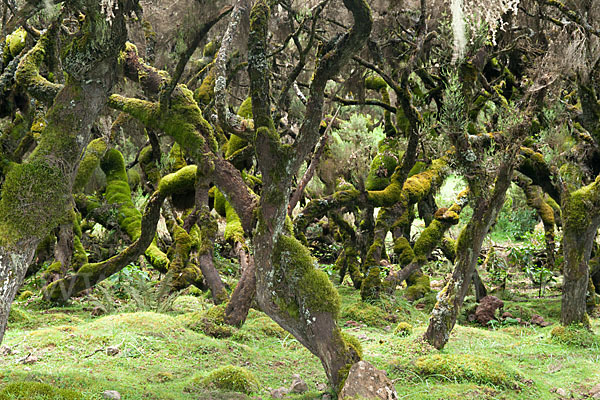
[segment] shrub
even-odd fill
[[[226,303],[212,307],[204,312],[194,312],[182,315],[178,318],[187,328],[197,332],[201,332],[212,337],[219,338],[230,337],[233,333],[233,327],[226,325],[224,321]]]
[[[406,322],[400,322],[396,327],[394,330],[394,334],[398,336],[409,336],[412,332],[413,328],[412,325]]]

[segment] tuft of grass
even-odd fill
[[[207,376],[195,376],[191,381],[191,387],[198,386],[207,389],[216,389],[241,393],[248,394],[252,393],[258,390],[259,386],[259,381],[250,371],[242,367],[228,365],[212,371]]]
[[[60,389],[50,385],[37,382],[30,382],[25,381],[7,384],[0,392],[0,400],[83,400],[82,394],[71,390]]]

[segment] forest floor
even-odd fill
[[[44,400],[63,397],[18,397],[1,392],[2,385],[19,381],[36,381],[81,392],[84,399],[101,399],[105,390],[116,390],[125,399],[269,399],[271,390],[290,385],[295,373],[308,383],[309,392],[284,396],[289,399],[320,399],[327,392],[325,375],[319,361],[294,339],[259,312],[252,310],[246,324],[227,338],[216,339],[188,328],[182,322],[189,313],[207,309],[211,303],[202,296],[183,295],[175,299],[169,312],[162,313],[143,311],[121,312],[136,307],[131,299],[112,313],[94,317],[91,312],[97,302],[86,299],[76,301],[67,307],[46,309],[35,297],[14,304],[9,326],[0,354],[0,399]],[[364,358],[385,371],[395,384],[400,399],[591,399],[600,382],[600,320],[591,319],[595,335],[572,336],[560,343],[550,334],[557,325],[560,309],[560,296],[539,299],[510,294],[511,301],[505,300],[504,310],[528,322],[533,314],[541,315],[551,326],[520,325],[511,318],[486,327],[476,326],[462,316],[462,324],[456,326],[445,349],[439,353],[419,340],[427,326],[428,312],[434,300],[434,293],[412,305],[403,299],[402,290],[376,304],[361,304],[358,292],[346,285],[338,287],[344,301],[340,323],[345,332],[358,338],[364,348]],[[225,365],[243,366],[255,375],[260,383],[249,396],[209,390],[202,386],[202,378],[211,371]],[[393,332],[400,322],[410,323],[413,331]]]

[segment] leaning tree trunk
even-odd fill
[[[582,323],[590,325],[586,311],[586,297],[589,281],[589,261],[596,233],[600,224],[600,175],[595,182],[570,194],[563,193],[563,221],[564,227],[563,250],[565,258],[563,292],[561,308],[561,323],[565,325],[576,323]]]
[[[512,150],[507,153],[497,173],[493,191],[487,195],[488,189],[483,183],[470,183],[471,192],[476,194],[480,197],[476,200],[472,218],[461,233],[457,242],[455,266],[452,276],[443,289],[438,295],[437,302],[432,312],[425,338],[430,344],[439,349],[444,347],[454,326],[463,303],[464,298],[471,283],[483,242],[491,225],[495,220],[504,202],[505,195],[511,181],[515,164],[514,158],[516,151],[515,145]]]
[[[38,243],[53,229],[68,218],[74,176],[83,151],[91,139],[90,128],[104,105],[110,89],[117,78],[117,56],[126,39],[126,28],[123,15],[131,11],[127,4],[121,4],[110,22],[102,12],[100,2],[87,0],[80,3],[87,18],[82,28],[83,32],[70,49],[63,64],[65,70],[69,75],[68,83],[58,93],[46,115],[46,126],[37,147],[25,163],[13,167],[7,175],[3,185],[0,208],[0,339],[3,335],[11,303],[23,279]],[[36,69],[39,65],[27,58],[19,65],[21,77],[35,79],[38,87],[46,85],[55,93],[57,87],[40,76]]]

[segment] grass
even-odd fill
[[[327,382],[320,362],[293,338],[279,329],[262,313],[252,310],[246,324],[229,338],[216,339],[183,327],[177,315],[201,309],[203,305],[188,297],[177,301],[179,313],[162,314],[147,312],[114,314],[95,318],[90,315],[90,306],[84,302],[68,308],[43,310],[31,299],[15,305],[27,318],[15,318],[9,326],[3,345],[11,348],[13,353],[0,358],[0,386],[21,381],[34,381],[80,392],[85,400],[100,399],[104,390],[116,390],[127,400],[146,399],[176,400],[206,398],[223,399],[269,398],[270,388],[289,387],[294,373],[298,373],[309,385],[309,393],[289,395],[285,398],[311,400],[322,396],[316,385]],[[600,348],[575,346],[551,338],[551,333],[557,322],[557,299],[537,299],[507,303],[539,314],[555,325],[544,328],[515,325],[498,325],[495,329],[457,325],[445,350],[438,352],[421,341],[428,319],[427,314],[416,309],[404,299],[400,290],[396,295],[370,305],[365,321],[356,321],[357,312],[343,314],[340,324],[345,332],[360,340],[366,358],[378,368],[386,370],[395,385],[401,399],[556,399],[555,389],[561,388],[579,398],[600,381]],[[249,396],[195,384],[225,365],[243,368],[255,376],[259,384]],[[360,301],[359,293],[348,286],[341,286],[342,309],[349,310]],[[393,334],[398,321],[413,325],[412,333],[403,336]],[[19,362],[29,354],[38,360],[30,365]],[[116,356],[107,355],[105,348],[115,346],[120,350]],[[593,330],[599,335],[600,325],[597,319],[592,319]]]

